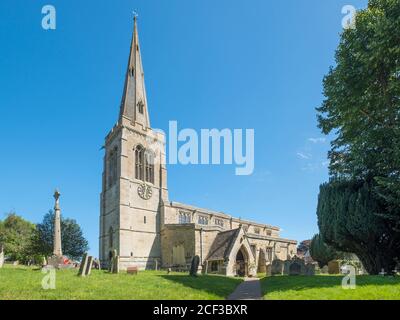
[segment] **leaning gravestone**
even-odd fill
[[[85,270],[85,274],[86,276],[90,275],[93,264],[93,257],[91,256],[89,256],[87,262],[86,268]]]
[[[82,258],[82,259],[79,270],[78,275],[79,276],[85,277],[84,276],[86,275],[86,271],[88,262],[88,255],[89,254],[85,253]]]
[[[190,271],[190,276],[194,276],[195,277],[197,276],[198,268],[200,263],[200,259],[197,255],[192,258],[192,259]]]
[[[116,274],[118,274],[120,270],[119,256],[117,255],[117,251],[113,249],[112,256],[110,264],[110,272]]]
[[[3,245],[0,245],[0,268],[2,268],[4,264],[4,252]]]

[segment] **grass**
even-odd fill
[[[168,275],[162,271],[143,271],[136,275],[129,275],[124,272],[117,274],[111,274],[105,271],[93,270],[89,277],[83,278],[77,276],[77,270],[57,270],[56,275],[56,289],[43,290],[41,283],[44,275],[38,268],[4,266],[0,271],[0,300],[41,300],[45,299],[52,300],[58,299],[65,300],[89,300],[108,299],[131,300],[139,299],[148,300],[206,300],[225,299],[236,287],[243,280],[235,278],[230,278],[221,276],[203,275],[194,278],[182,273],[172,273]]]
[[[264,299],[271,300],[400,300],[400,277],[366,276],[356,276],[356,287],[354,290],[350,289],[343,289],[341,285],[343,276],[317,275],[319,276],[279,276],[269,277],[261,279],[261,286]]]

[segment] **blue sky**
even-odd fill
[[[139,31],[152,126],[168,132],[168,121],[177,119],[179,128],[255,128],[255,170],[252,176],[236,176],[233,166],[173,165],[168,167],[169,199],[225,212],[243,218],[280,226],[284,237],[299,240],[307,239],[317,232],[316,209],[319,184],[327,180],[326,154],[329,145],[317,128],[315,109],[322,101],[322,79],[332,65],[341,30],[342,8],[349,1],[291,0],[268,1],[264,0],[234,1],[188,0],[42,1],[2,0],[0,4],[0,149],[0,215],[13,211],[34,222],[39,222],[47,211],[53,207],[52,193],[57,186],[61,190],[62,214],[78,221],[90,243],[91,253],[98,256],[98,225],[103,151],[99,151],[109,130],[117,120],[132,30],[132,10],[139,11]],[[41,8],[48,3],[54,5],[57,11],[57,30],[43,31]],[[359,9],[366,6],[367,1],[352,0],[352,5]]]

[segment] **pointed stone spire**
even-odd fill
[[[145,128],[150,128],[150,124],[148,112],[147,100],[144,79],[144,75],[141,57],[137,25],[137,18],[135,14],[134,21],[134,27],[127,70],[125,80],[124,90],[121,103],[119,121],[121,124],[123,119],[128,119],[132,124],[139,123]]]

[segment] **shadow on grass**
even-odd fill
[[[264,277],[261,281],[262,292],[264,296],[277,291],[282,292],[291,290],[296,291],[300,291],[308,289],[330,288],[341,287],[342,282],[344,275],[331,276],[317,275],[315,276],[282,276]],[[400,285],[400,277],[393,277],[371,276],[366,275],[364,276],[356,276],[356,283],[359,288],[360,287],[371,285],[376,286]]]
[[[193,277],[185,274],[179,275],[173,274],[175,275],[162,275],[159,276],[167,280],[176,282],[181,284],[185,286],[196,290],[200,290],[220,297],[225,298],[231,294],[242,281],[242,279],[215,275],[198,275],[197,277]]]

